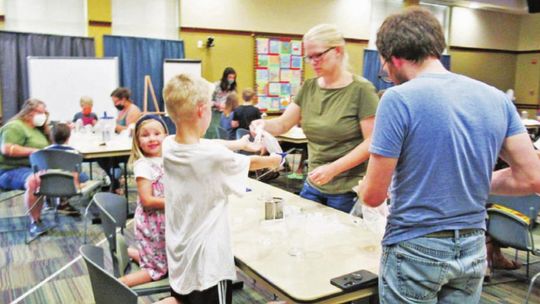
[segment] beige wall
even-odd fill
[[[540,50],[540,14],[531,14],[524,16],[522,16],[520,26],[519,39],[518,50]]]
[[[229,0],[181,0],[180,23],[182,27],[190,27],[212,29],[222,29],[291,34],[302,34],[315,25],[321,23],[333,23],[339,27],[347,38],[369,39],[369,30],[371,10],[371,1],[365,0],[341,0],[337,1],[319,0]]]
[[[451,70],[456,73],[463,74],[470,77],[487,83],[498,88],[499,89],[505,91],[510,88],[514,88],[515,83],[516,55],[508,53],[498,53],[474,51],[451,50],[449,53],[451,56]]]
[[[540,80],[540,51],[539,53],[529,54],[523,54],[517,55],[517,66],[515,70],[515,84],[516,102],[526,104],[536,104],[538,103]],[[536,60],[536,64],[533,64],[533,60]]]
[[[486,49],[509,50],[517,50],[519,40],[520,24],[520,15],[508,14],[488,11],[476,10],[466,8],[454,7],[452,13],[450,31],[450,46],[473,47]]]

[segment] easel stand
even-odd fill
[[[145,84],[144,85],[143,109],[143,115],[150,114],[164,115],[167,113],[165,112],[160,110],[157,100],[157,99],[151,79],[150,75],[145,75],[144,80]],[[152,98],[154,106],[155,111],[152,112],[148,111],[148,91],[150,91]]]

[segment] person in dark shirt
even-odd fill
[[[238,107],[234,111],[232,126],[234,128],[238,128],[249,129],[251,121],[261,118],[261,113],[259,109],[253,105],[257,104],[253,97],[255,94],[253,90],[249,88],[243,90],[242,97],[244,104]]]
[[[77,120],[81,120],[83,126],[90,125],[94,126],[97,122],[98,118],[96,114],[92,112],[93,103],[93,99],[91,97],[87,96],[83,96],[80,100],[81,112],[79,112],[74,115],[73,122],[77,122]]]

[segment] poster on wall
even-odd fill
[[[303,50],[302,41],[298,39],[271,37],[255,37],[255,90],[257,95],[258,105],[261,110],[271,112],[281,112],[293,101],[303,81],[302,77],[303,73]]]

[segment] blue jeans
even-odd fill
[[[306,181],[304,184],[300,194],[301,197],[320,203],[341,211],[348,213],[350,212],[355,202],[356,193],[352,192],[353,191],[339,194],[327,194],[320,191],[312,186]]]
[[[435,238],[421,237],[388,246],[383,246],[383,254],[379,274],[379,291],[380,303],[464,303],[479,303],[486,263],[485,235],[483,231],[479,230],[463,236],[446,238]]]
[[[8,170],[0,170],[0,188],[4,190],[15,190],[19,189],[24,191],[26,187],[25,183],[28,178],[33,172],[30,167],[21,167],[17,168]]]

